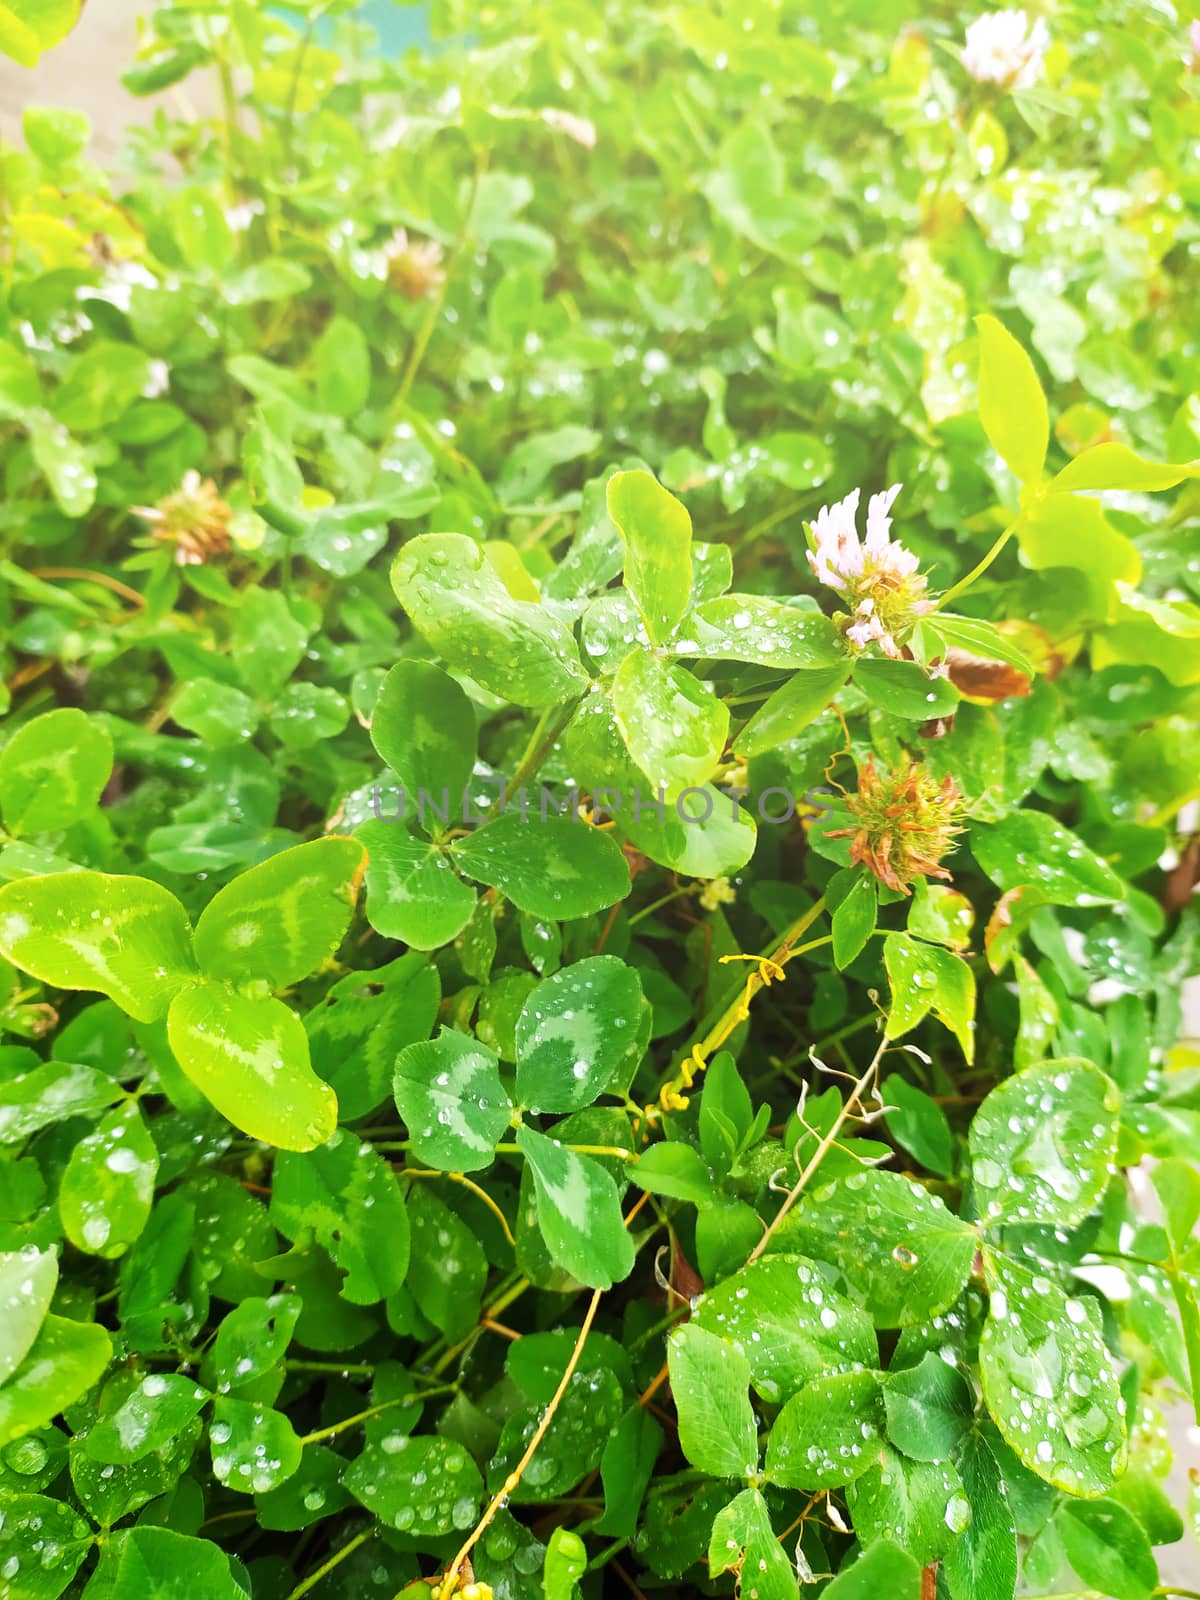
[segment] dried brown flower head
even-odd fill
[[[953,838],[962,829],[956,824],[964,799],[952,775],[939,780],[911,759],[886,777],[879,774],[872,755],[859,769],[857,792],[846,802],[857,826],[829,832],[826,837],[851,837],[851,861],[864,864],[886,887],[907,895],[918,877],[950,878],[949,872],[940,865],[941,858],[953,848]]]
[[[440,244],[431,239],[411,239],[405,229],[398,229],[385,248],[389,286],[414,301],[426,298],[442,284],[445,276],[442,265],[443,253]]]
[[[175,545],[175,562],[180,565],[199,565],[225,554],[229,549],[232,509],[222,498],[215,482],[210,478],[202,479],[197,471],[189,469],[176,491],[165,497],[154,507],[134,507],[134,513],[151,524],[150,532],[152,540]]]

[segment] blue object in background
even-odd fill
[[[398,5],[392,0],[366,0],[355,15],[356,19],[374,27],[378,33],[382,52],[385,56],[396,57],[414,45],[427,51],[432,43],[430,27],[429,6],[425,4]]]
[[[375,29],[379,37],[381,52],[385,57],[398,57],[413,45],[428,52],[432,47],[429,3],[399,4],[394,0],[363,0],[358,8],[349,14],[353,20],[367,24]],[[332,19],[325,19],[318,29],[319,36],[326,41],[331,37],[334,25]],[[282,12],[294,25],[295,13]]]

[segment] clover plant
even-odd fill
[[[1181,1503],[1166,1418],[1200,1402],[1200,1070],[1185,983],[1197,971],[1200,381],[1193,312],[1200,289],[1200,38],[1171,7],[1140,0],[1022,13],[894,0],[433,4],[433,45],[389,57],[351,0],[151,0],[125,89],[160,99],[119,160],[98,166],[80,112],[36,107],[0,154],[0,829],[0,1596],[7,1600],[680,1597],[1013,1600],[1014,1594],[1150,1600],[1199,1567],[1196,1506]],[[0,46],[29,66],[75,22],[79,5],[6,0]]]

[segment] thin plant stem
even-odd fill
[[[313,1572],[289,1593],[285,1600],[298,1600],[364,1544],[376,1535],[376,1527],[372,1525],[346,1543],[319,1568]]]
[[[693,891],[692,885],[685,885],[673,889],[669,892],[641,908],[628,918],[628,924],[631,928],[666,905],[683,896],[690,895]]]
[[[748,1262],[753,1262],[763,1254],[772,1236],[792,1208],[834,1144],[845,1123],[861,1103],[862,1096],[871,1086],[888,1043],[886,1035],[881,1041],[871,1060],[838,1113],[829,1131],[824,1135],[796,1183],[788,1192],[781,1207],[764,1231],[763,1235],[748,1257]]]
[[[487,165],[486,152],[477,151],[473,178],[457,234],[445,263],[443,275],[431,300],[425,317],[417,333],[393,403],[393,414],[403,407],[406,402],[443,309],[450,280],[465,248],[480,183]]]
[[[416,1179],[420,1178],[443,1179],[458,1183],[473,1192],[497,1218],[509,1245],[515,1249],[516,1243],[507,1219],[496,1201],[476,1182],[462,1173],[439,1170],[406,1167],[398,1169],[401,1176]],[[383,1145],[376,1145],[375,1149],[384,1149]]]
[[[974,584],[988,569],[998,557],[1020,525],[1023,517],[1022,512],[1004,530],[981,560],[961,579],[942,595],[936,605],[936,609],[940,610]]]
[[[537,723],[526,750],[511,779],[511,789],[516,793],[539,770],[578,708],[579,700],[573,699],[565,705],[548,710]]]
[[[300,1437],[299,1442],[302,1447],[336,1436],[394,1407],[411,1403],[415,1400],[425,1400],[441,1394],[457,1393],[457,1384],[444,1384],[436,1387],[409,1394],[387,1401]]]
[[[521,1459],[489,1503],[476,1526],[468,1536],[451,1562],[441,1583],[435,1591],[435,1600],[450,1600],[455,1593],[463,1565],[495,1517],[518,1487],[524,1474],[541,1444],[581,1359],[602,1295],[602,1290],[596,1288],[592,1295],[570,1358],[557,1387]]]
[[[316,26],[325,13],[326,5],[317,7],[307,20],[297,52],[288,92],[283,139],[284,152],[289,166],[294,163],[295,155],[294,149],[299,89],[305,63],[314,37]]]

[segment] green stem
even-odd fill
[[[686,885],[674,889],[643,907],[628,918],[628,925],[631,929],[644,919],[671,902],[692,892],[692,885]]]
[[[338,1551],[290,1592],[285,1600],[298,1600],[312,1589],[326,1576],[376,1534],[376,1527],[372,1525],[349,1541]]]
[[[796,1183],[788,1192],[781,1206],[767,1226],[763,1236],[749,1255],[748,1262],[754,1262],[762,1255],[770,1239],[796,1202],[838,1137],[844,1124],[856,1111],[864,1094],[875,1082],[878,1067],[889,1042],[885,1035],[864,1072],[857,1082],[826,1135],[820,1140],[814,1153],[800,1175]]]
[[[819,1056],[824,1049],[876,1024],[878,1019],[874,1012],[847,1024],[811,1046],[811,1051]],[[808,1059],[809,1049],[801,1051],[800,1059]]]
[[[304,66],[312,41],[317,24],[327,7],[319,6],[308,19],[297,52],[289,89],[283,138],[283,143],[286,160],[289,166],[294,165],[295,125],[300,83]]]
[[[539,720],[525,752],[510,782],[510,792],[517,793],[541,767],[578,708],[579,700],[574,698],[564,706],[548,709]]]
[[[404,406],[442,311],[452,275],[465,248],[480,183],[487,164],[487,154],[481,150],[476,152],[476,162],[472,183],[456,237],[446,260],[443,275],[416,336],[392,408],[393,415]]]
[[[336,1436],[394,1407],[432,1398],[438,1395],[457,1392],[457,1384],[442,1384],[437,1387],[410,1394],[381,1403],[328,1426],[300,1437],[299,1442],[302,1447]]]
[[[567,1144],[563,1146],[578,1153],[597,1156],[619,1158],[629,1161],[636,1161],[639,1153],[620,1147],[589,1144]],[[521,1152],[521,1147],[515,1143],[500,1143],[494,1147],[498,1153],[512,1154]]]
[[[225,39],[219,47],[212,33],[208,31],[207,42],[215,60],[222,105],[224,136],[226,152],[226,186],[231,202],[236,202],[238,195],[237,179],[239,164],[239,149],[241,131],[238,119],[236,88],[231,64],[225,49]]]
[[[961,579],[942,595],[936,604],[935,610],[942,610],[952,600],[959,596],[987,571],[1000,554],[1021,523],[1024,513],[1020,513],[1001,534],[981,560]]]
[[[363,1363],[350,1363],[286,1359],[283,1363],[285,1370],[295,1372],[322,1373],[331,1373],[360,1376],[374,1376],[376,1368],[373,1364]]]

